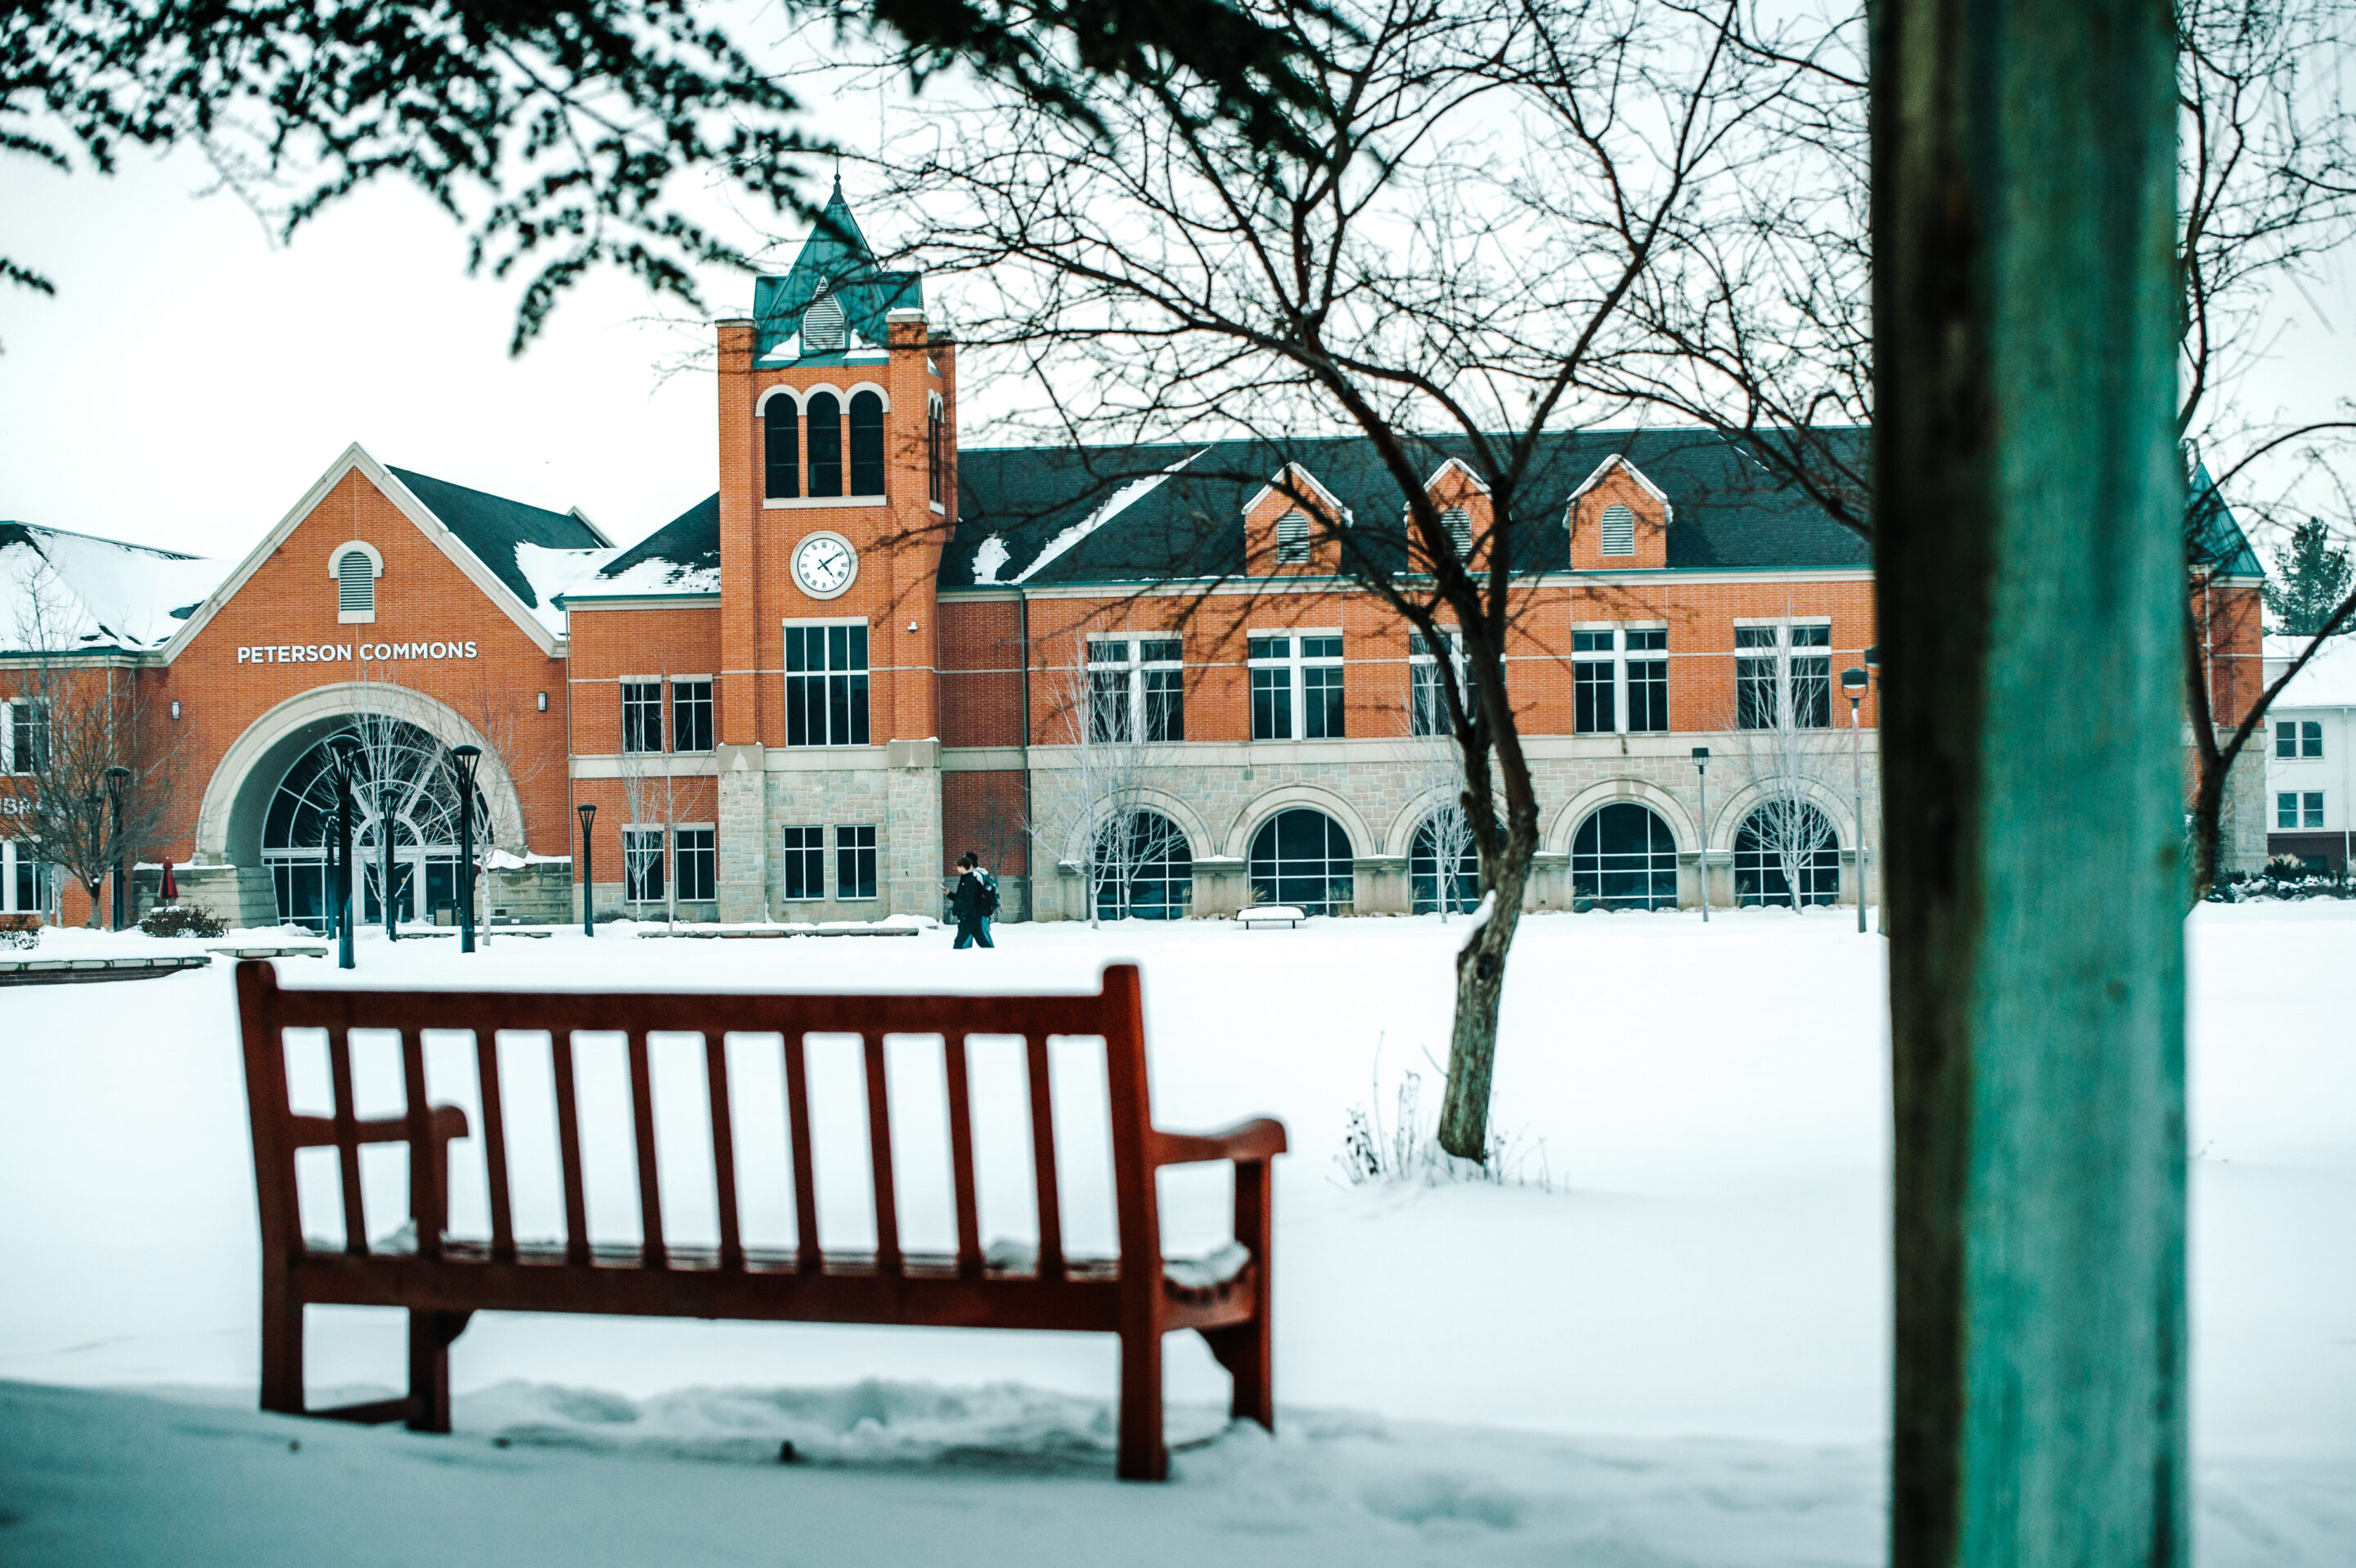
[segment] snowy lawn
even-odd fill
[[[789,1538],[816,1560],[1100,1560],[1107,1540],[1166,1541],[1169,1559],[1264,1536],[1272,1559],[1415,1563],[1479,1551],[1512,1561],[1783,1563],[1878,1560],[1887,1410],[1887,1093],[1880,947],[1838,913],[1721,912],[1708,927],[1686,915],[1545,915],[1525,921],[1509,986],[1495,1106],[1525,1186],[1351,1187],[1334,1160],[1352,1105],[1394,1114],[1402,1072],[1421,1072],[1425,1116],[1436,1109],[1458,922],[1364,919],[1248,933],[1232,924],[999,927],[999,951],[951,953],[948,936],[762,943],[498,938],[469,958],[451,941],[363,942],[355,977],[307,958],[280,964],[285,984],[797,989],[1088,988],[1108,957],[1143,961],[1157,1122],[1188,1129],[1270,1112],[1290,1125],[1276,1212],[1278,1438],[1221,1428],[1226,1379],[1191,1335],[1170,1340],[1172,1488],[1110,1484],[1110,1338],[481,1315],[454,1349],[457,1435],[436,1440],[256,1415],[257,1276],[250,1156],[227,966],[149,982],[0,990],[0,1558],[102,1561],[294,1562],[320,1521],[387,1560],[772,1559]],[[2193,922],[2194,1428],[2203,1563],[2356,1563],[2356,1052],[2349,1023],[2356,912],[2320,904],[2204,909]],[[812,1046],[824,1240],[871,1243],[859,1081],[849,1047]],[[916,1157],[937,1116],[937,1045],[893,1043],[895,1132],[910,1244],[948,1230],[945,1163]],[[399,1386],[398,1315],[314,1308],[308,1365],[314,1403]],[[636,1236],[618,1048],[583,1050],[594,1232]],[[985,1236],[1023,1240],[1029,1199],[1017,1121],[991,1112],[1017,1084],[1011,1052],[976,1061]],[[712,1221],[693,1189],[702,1112],[691,1051],[657,1048],[668,1229],[686,1242]],[[1079,1046],[1056,1056],[1072,1243],[1110,1249],[1100,1138],[1076,1112],[1097,1083]],[[1223,1233],[1225,1177],[1192,1171],[1163,1179],[1171,1250],[1201,1250]],[[749,1240],[791,1222],[782,1160],[740,1132]],[[519,1230],[553,1232],[553,1177],[535,1178],[529,1115],[515,1131]],[[385,1149],[367,1172],[372,1231],[400,1219],[402,1151]],[[471,1106],[463,1044],[428,1046],[434,1093]],[[457,1146],[454,1225],[480,1226],[480,1154]],[[400,1104],[390,1050],[360,1058],[364,1113]],[[740,1126],[765,1101],[756,1041],[733,1051]],[[305,1166],[307,1228],[337,1232],[332,1174]],[[48,953],[201,946],[59,933]],[[297,1096],[325,1102],[324,1076],[294,1055]],[[776,1466],[780,1441],[812,1464]]]

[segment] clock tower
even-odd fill
[[[718,323],[722,621],[719,707],[719,900],[723,920],[777,914],[772,864],[782,831],[825,829],[831,899],[849,903],[872,896],[878,912],[937,913],[942,869],[936,596],[940,555],[955,525],[955,345],[927,329],[920,273],[880,267],[838,184],[788,273],[756,279],[753,317]],[[858,867],[874,865],[872,892]]]

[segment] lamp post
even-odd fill
[[[1864,933],[1868,931],[1866,906],[1867,845],[1861,766],[1861,731],[1859,715],[1860,699],[1870,679],[1866,668],[1854,667],[1842,671],[1841,683],[1851,707],[1853,780],[1853,818],[1856,832],[1855,866],[1858,933]]]
[[[473,824],[477,771],[481,758],[480,749],[470,744],[457,747],[450,753],[459,789],[460,813],[460,855],[458,900],[460,911],[462,955],[475,952]]]
[[[132,775],[129,768],[118,764],[108,767],[104,773],[106,793],[111,807],[111,840],[113,886],[112,890],[112,927],[119,931],[124,926],[126,911],[125,864],[123,822],[125,787]]]
[[[1709,903],[1708,885],[1708,817],[1707,808],[1706,769],[1710,753],[1707,745],[1692,748],[1692,756],[1697,768],[1699,792],[1698,850],[1699,883],[1703,923],[1708,923],[1709,917]]]
[[[583,802],[577,807],[581,828],[583,905],[583,925],[584,936],[594,938],[594,891],[593,828],[597,808],[594,802]]]
[[[352,789],[355,773],[365,759],[361,741],[348,731],[331,736],[327,743],[334,769],[337,810],[336,838],[335,918],[338,939],[338,968],[355,968],[353,921],[356,896],[352,866],[354,802]]]

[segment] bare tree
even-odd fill
[[[135,865],[141,848],[177,838],[185,812],[183,752],[176,731],[157,710],[129,659],[69,652],[79,640],[80,618],[55,571],[44,563],[20,578],[11,611],[15,644],[28,656],[8,667],[0,694],[16,707],[8,737],[16,807],[0,818],[0,831],[37,862],[59,868],[84,890],[89,901],[88,925],[101,926],[101,892],[107,876]],[[120,767],[119,791],[110,793],[110,773]]]
[[[1060,861],[1063,844],[1077,841],[1091,926],[1108,912],[1118,920],[1132,913],[1140,876],[1164,864],[1186,844],[1183,830],[1149,804],[1162,772],[1164,738],[1155,735],[1151,694],[1135,687],[1138,673],[1128,667],[1091,668],[1086,637],[1074,638],[1072,664],[1065,670],[1051,722],[1065,734],[1066,762],[1040,772],[1043,799],[1034,801],[1033,851],[1051,867]]]
[[[675,844],[681,791],[670,754],[661,745],[662,721],[658,688],[658,706],[650,715],[625,710],[619,766],[626,816],[623,835],[626,901],[637,906],[642,918],[647,901],[637,896],[658,867],[662,868],[664,913],[667,925],[675,929],[677,868],[665,862],[666,852]]]
[[[1465,805],[1470,794],[1463,776],[1462,751],[1443,731],[1414,739],[1402,751],[1410,796],[1425,805],[1427,812],[1410,841],[1410,891],[1412,897],[1413,860],[1427,837],[1434,862],[1434,894],[1443,924],[1452,912],[1472,908],[1482,891],[1476,839]],[[1464,863],[1473,862],[1469,873]]]
[[[1794,622],[1788,614],[1772,625],[1742,628],[1755,639],[1752,646],[1737,650],[1734,701],[1713,751],[1729,761],[1732,776],[1754,791],[1740,832],[1782,880],[1785,900],[1795,912],[1815,898],[1819,859],[1838,843],[1832,823],[1817,804],[1843,747],[1832,724],[1830,657],[1811,653],[1808,638],[1815,629]],[[1761,884],[1746,890],[1738,883],[1737,896],[1775,901],[1763,879]]]
[[[1569,486],[1542,469],[1557,432],[1610,421],[1625,402],[1589,392],[1601,365],[1630,350],[1631,300],[1655,267],[1722,212],[1767,112],[1797,72],[1765,50],[1739,48],[1739,8],[1585,0],[1558,5],[1386,0],[1338,18],[1327,11],[1265,0],[1246,8],[1286,37],[1313,93],[1280,147],[1206,121],[1205,93],[1180,71],[1102,102],[1097,136],[993,103],[936,122],[879,165],[895,205],[921,217],[927,265],[962,283],[976,316],[968,345],[1016,356],[1034,371],[1039,403],[1028,424],[1045,438],[1109,450],[1209,433],[1257,437],[1261,484],[1313,438],[1363,439],[1399,511],[1345,519],[1304,493],[1291,496],[1351,577],[1428,639],[1460,633],[1465,659],[1437,686],[1467,779],[1468,816],[1491,892],[1491,912],[1458,955],[1455,1015],[1440,1139],[1453,1155],[1483,1157],[1501,989],[1538,837],[1537,795],[1505,683],[1505,656]],[[1427,484],[1448,456],[1468,463],[1486,489],[1482,526],[1459,531]],[[1172,563],[1171,577],[1201,577],[1201,560]]]

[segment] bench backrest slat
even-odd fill
[[[505,1034],[546,1034],[550,1045],[567,1262],[583,1266],[592,1262],[574,1034],[625,1036],[645,1267],[668,1267],[648,1034],[697,1034],[703,1051],[723,1270],[745,1267],[726,1044],[732,1034],[780,1040],[799,1272],[822,1271],[807,1037],[854,1034],[862,1040],[877,1243],[874,1267],[887,1275],[905,1274],[884,1040],[894,1034],[942,1039],[959,1275],[977,1279],[985,1273],[975,1164],[970,1037],[1013,1037],[1023,1042],[1038,1230],[1038,1277],[1066,1278],[1049,1043],[1055,1036],[1104,1039],[1121,1255],[1158,1266],[1140,990],[1133,965],[1108,965],[1099,995],[1029,997],[498,993],[281,990],[268,963],[248,961],[238,978],[266,1250],[281,1259],[303,1251],[292,1154],[302,1136],[287,1101],[284,1030],[320,1028],[327,1032],[348,1252],[369,1252],[359,1180],[359,1147],[393,1130],[411,1148],[411,1205],[421,1256],[439,1256],[450,1200],[426,1084],[423,1032],[434,1029],[473,1036],[494,1261],[518,1258],[498,1039]],[[398,1032],[407,1108],[397,1121],[362,1125],[358,1116],[349,1033],[355,1028]]]
[[[944,1049],[958,1242],[957,1266],[960,1276],[979,1277],[982,1265],[966,1039],[959,1034],[945,1037]]]
[[[876,1266],[883,1275],[896,1275],[904,1271],[898,1228],[884,1041],[880,1034],[868,1034],[862,1039],[871,1152],[871,1165],[877,1237]]]
[[[561,1169],[563,1191],[568,1263],[585,1265],[591,1257],[586,1212],[585,1191],[572,1037],[569,1033],[552,1034],[551,1051],[558,1124]]]
[[[1066,1272],[1060,1225],[1060,1200],[1047,1044],[1044,1033],[1030,1033],[1026,1040],[1026,1068],[1032,1113],[1032,1135],[1039,1239],[1038,1272],[1042,1279],[1061,1279]],[[1119,1128],[1115,1128],[1115,1144],[1119,1142]]]
[[[744,1260],[740,1226],[733,1135],[734,1120],[729,1084],[724,1037],[714,1033],[705,1038],[706,1078],[710,1106],[716,1202],[720,1233],[720,1265],[723,1270],[742,1270]]]
[[[329,1029],[328,1047],[338,1168],[348,1253],[365,1253],[369,1249],[361,1189],[354,1080],[348,1030],[339,1027]]]
[[[477,1040],[476,1053],[492,1235],[492,1256],[496,1262],[512,1262],[516,1257],[498,1039],[496,1031]]]

